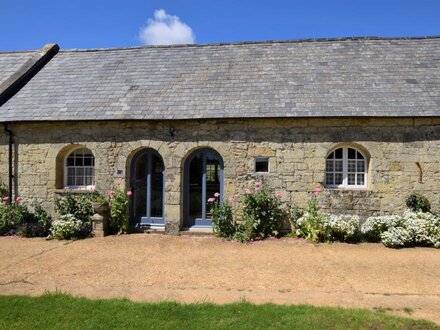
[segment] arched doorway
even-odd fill
[[[212,149],[208,148],[204,148],[194,151],[186,160],[184,166],[184,227],[209,227],[212,225],[207,200],[217,192],[223,197],[223,160],[219,153]]]
[[[164,226],[164,196],[165,188],[164,163],[158,152],[150,148],[139,151],[133,158],[131,163],[130,178],[130,186],[133,196],[131,200],[130,215],[130,221],[132,225],[137,225]]]

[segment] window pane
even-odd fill
[[[257,158],[255,161],[255,171],[258,172],[268,172],[269,163],[267,158]]]
[[[338,159],[342,159],[343,157],[343,150],[344,149],[340,148],[336,150],[335,153],[335,158]]]
[[[353,149],[352,148],[348,148],[348,159],[355,159],[356,155],[356,151]]]
[[[348,174],[348,185],[355,185],[355,174]]]
[[[92,176],[93,174],[93,169],[91,168],[84,168],[84,174],[87,176]]]
[[[80,176],[83,177],[84,175],[84,168],[76,168],[76,176]]]
[[[85,158],[84,161],[84,166],[92,166],[92,158]]]
[[[77,158],[79,157],[75,158],[75,166],[83,166],[83,158]]]
[[[326,163],[326,171],[329,172],[333,172],[334,170],[334,165],[333,167],[334,163],[333,160],[327,160]]]
[[[329,159],[334,159],[334,152],[333,152],[326,158]]]
[[[67,166],[74,166],[74,158],[70,156],[67,158]]]
[[[334,176],[333,173],[327,173],[326,176],[326,184],[331,185],[335,184],[334,183],[334,179],[333,181]]]
[[[343,161],[341,160],[336,160],[334,165],[335,167],[334,171],[337,172],[342,172],[343,170]]]
[[[364,174],[357,174],[357,185],[363,185],[365,184],[364,180],[365,176]]]
[[[342,184],[343,180],[343,176],[342,173],[336,173],[335,176],[335,180],[334,184],[337,185],[338,185]]]
[[[85,185],[89,186],[93,184],[93,181],[91,176],[86,176],[85,179]]]
[[[362,161],[357,161],[357,172],[365,172],[365,163],[362,159]]]
[[[364,159],[364,158],[360,152],[357,152],[357,159]]]
[[[68,177],[67,180],[67,186],[71,186],[75,185],[75,177]]]
[[[84,177],[80,176],[82,177],[77,176],[75,179],[75,185],[78,186],[83,186],[84,184]]]
[[[356,161],[354,160],[349,160],[348,163],[348,172],[355,172],[356,170]]]
[[[70,177],[74,177],[75,175],[75,168],[68,168],[67,171],[67,175]]]

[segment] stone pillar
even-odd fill
[[[103,205],[92,203],[92,205],[96,213],[92,216],[91,215],[92,229],[93,235],[96,237],[104,237],[108,235],[109,229],[108,231],[109,223],[109,212],[108,207],[107,205]]]

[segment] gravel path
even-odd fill
[[[229,303],[243,299],[257,303],[269,302],[286,304],[299,303],[353,307],[382,308],[396,314],[429,319],[440,324],[440,250],[421,248],[395,250],[386,248],[379,244],[324,244],[316,245],[300,239],[273,239],[247,245],[222,240],[208,236],[166,236],[158,234],[134,234],[68,242],[10,237],[0,237],[0,293],[38,295],[48,291],[59,290],[73,294],[94,298],[124,297],[138,301],[172,300],[186,302],[203,302]]]

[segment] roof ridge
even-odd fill
[[[203,47],[218,46],[241,45],[264,44],[304,43],[315,42],[338,42],[342,41],[375,40],[421,40],[440,39],[440,35],[435,35],[431,36],[424,36],[402,37],[390,37],[368,36],[339,37],[329,38],[312,38],[296,39],[274,40],[247,41],[225,42],[214,43],[192,44],[157,45],[132,46],[124,47],[96,48],[83,48],[61,49],[60,52],[87,52],[108,51],[127,50],[163,48],[180,48]]]
[[[0,49],[0,55],[3,54],[22,54],[37,53],[41,51],[41,49],[37,49],[35,50],[23,50],[7,51],[1,51]]]

